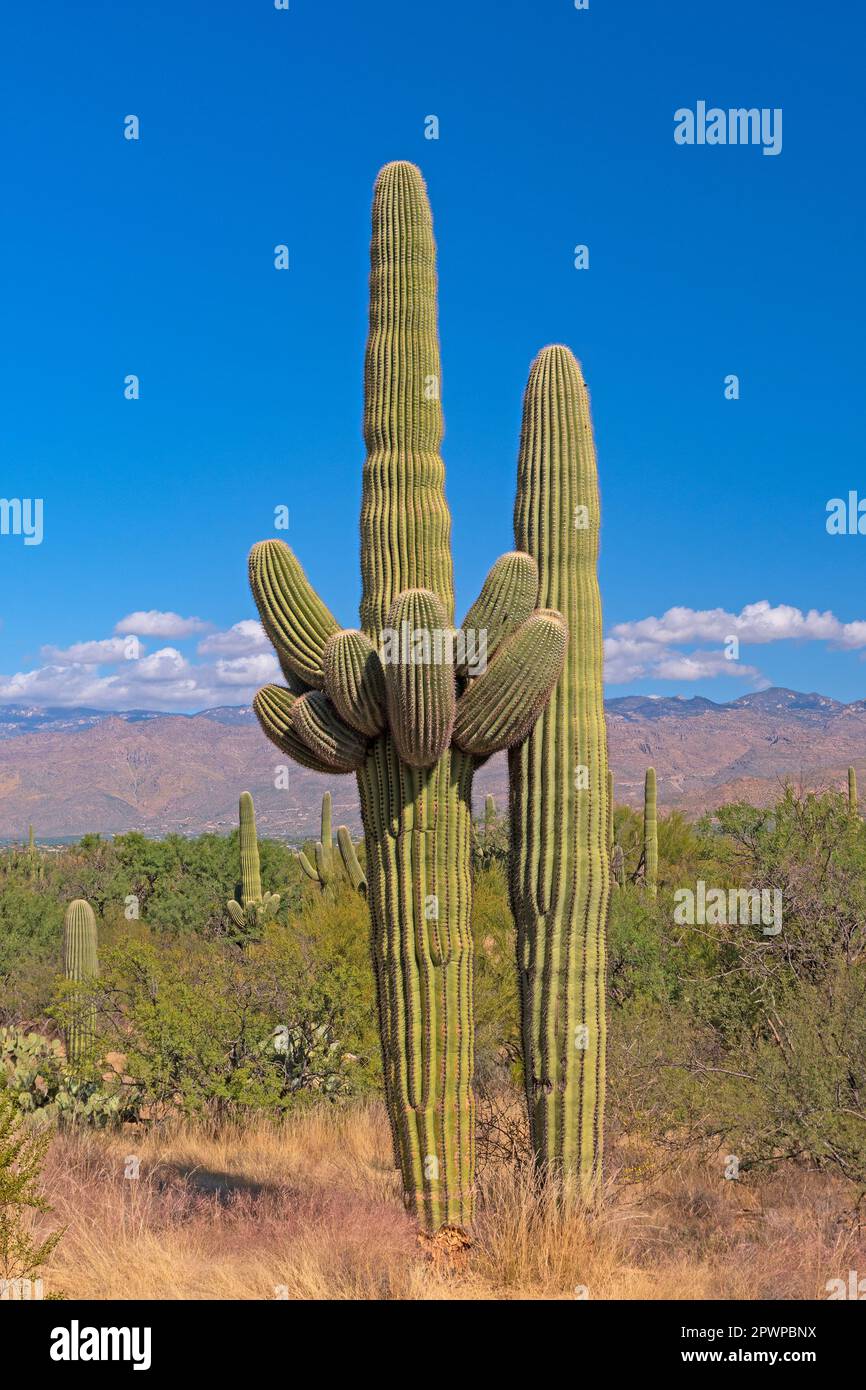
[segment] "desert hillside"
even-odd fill
[[[152,834],[226,832],[236,823],[238,788],[247,786],[255,795],[260,828],[266,834],[303,838],[315,829],[322,791],[332,790],[336,818],[358,830],[360,822],[354,777],[323,776],[290,764],[286,790],[273,785],[284,762],[264,737],[248,707],[224,708],[189,716],[134,711],[113,716],[90,710],[53,710],[7,707],[0,715],[0,838],[19,838],[31,822],[42,838],[74,836],[89,830],[109,834],[137,828]],[[776,688],[720,705],[705,699],[627,697],[607,702],[609,745],[618,801],[639,805],[647,764],[658,769],[660,803],[696,813],[742,797],[758,804],[774,801],[785,780],[808,786],[843,785],[848,764],[866,774],[866,699],[846,705],[826,697]],[[508,778],[504,754],[480,768],[474,789],[479,797],[491,791],[504,806]]]

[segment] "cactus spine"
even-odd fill
[[[83,984],[99,975],[96,919],[92,908],[86,900],[78,899],[69,904],[64,917],[63,934],[63,969],[66,979],[77,984]],[[85,1058],[93,1040],[95,1020],[95,1009],[93,1004],[80,999],[73,999],[66,1034],[67,1055],[71,1064],[77,1065]]]
[[[243,792],[239,799],[239,841],[241,872],[240,903],[233,899],[227,902],[227,909],[244,942],[259,934],[262,928],[278,911],[281,899],[279,894],[262,893],[259,852],[253,798],[249,792]]]
[[[654,768],[649,767],[645,777],[643,836],[644,882],[648,893],[653,898],[657,897],[658,864],[657,794],[656,772]]]
[[[850,813],[853,817],[858,815],[858,797],[856,771],[854,767],[848,767],[848,800]]]
[[[250,556],[250,580],[265,629],[275,646],[289,685],[262,689],[254,702],[263,730],[285,752],[319,771],[356,771],[365,834],[372,949],[377,990],[386,1100],[406,1204],[430,1231],[471,1222],[474,1190],[473,1003],[471,908],[471,784],[476,762],[494,748],[506,748],[538,713],[560,671],[556,649],[565,629],[558,614],[523,624],[522,613],[534,609],[538,575],[528,556],[500,560],[478,600],[487,615],[487,668],[472,681],[442,658],[442,643],[453,635],[454,607],[449,512],[444,493],[435,250],[430,209],[421,173],[408,163],[386,165],[377,179],[373,204],[369,330],[366,353],[361,533],[361,629],[342,633],[283,542],[262,541]],[[422,640],[405,649],[405,629],[414,625]]]
[[[321,838],[314,847],[314,864],[303,851],[298,851],[298,860],[305,875],[324,890],[334,882],[336,875],[332,831],[332,799],[329,791],[323,795],[321,810]],[[367,881],[357,857],[356,851],[347,827],[341,825],[337,831],[339,852],[350,881],[357,892],[366,895]]]
[[[597,567],[600,516],[596,462],[587,392],[578,363],[566,348],[545,348],[533,363],[525,395],[515,509],[515,544],[535,557],[539,571],[539,604],[561,609],[569,628],[565,666],[547,707],[524,744],[509,754],[512,838],[511,896],[517,931],[525,1079],[532,1143],[539,1164],[589,1201],[596,1193],[601,1175],[605,1086],[605,935],[609,896],[609,847],[607,748],[603,701],[601,612]]]

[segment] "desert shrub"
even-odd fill
[[[777,890],[782,894],[782,931],[766,933],[761,923],[673,925],[670,902],[661,895],[658,910],[631,906],[628,889],[615,893],[612,917],[613,998],[620,1006],[611,1020],[612,1093],[620,1126],[675,1145],[685,1140],[710,1147],[721,1142],[739,1157],[741,1172],[763,1171],[785,1160],[820,1168],[831,1166],[862,1187],[866,1186],[866,984],[866,831],[837,794],[799,796],[789,789],[771,812],[742,805],[723,807],[698,833],[707,847],[704,859],[688,868],[714,886]]]
[[[484,1089],[510,1079],[519,1080],[521,1051],[520,1025],[516,963],[516,941],[514,924],[508,902],[505,872],[502,866],[494,861],[491,866],[476,873],[472,923],[475,952],[476,1076],[479,1088]]]
[[[11,1024],[27,1019],[35,1019],[44,1013],[49,1001],[56,971],[64,907],[42,885],[36,890],[25,882],[7,881],[0,883],[0,1023]]]
[[[5,1281],[29,1279],[36,1275],[59,1241],[61,1233],[57,1231],[42,1241],[33,1235],[32,1218],[47,1214],[51,1209],[39,1191],[39,1183],[50,1135],[34,1130],[6,1091],[0,1087],[0,1277]]]
[[[338,1098],[364,1094],[374,1082],[378,1066],[374,995],[363,901],[348,889],[335,899],[310,902],[290,924],[269,923],[261,941],[242,951],[223,939],[132,938],[103,953],[101,978],[92,985],[101,1052],[116,1051],[125,1055],[124,1070],[142,1105],[156,1116],[180,1109],[186,1113],[282,1110],[314,1096]]]

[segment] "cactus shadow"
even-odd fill
[[[235,1203],[239,1197],[255,1201],[263,1199],[285,1197],[286,1191],[284,1184],[252,1179],[241,1174],[224,1172],[214,1168],[182,1163],[161,1164],[157,1183],[158,1187],[165,1189],[182,1185],[192,1194],[214,1198],[221,1206]]]

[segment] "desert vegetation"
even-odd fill
[[[845,795],[785,792],[771,812],[736,803],[697,823],[659,811],[655,769],[647,769],[642,817],[615,805],[604,721],[598,482],[588,394],[577,359],[561,345],[538,353],[525,392],[514,510],[514,549],[496,560],[466,617],[455,627],[450,518],[445,498],[433,224],[421,172],[402,162],[385,166],[374,190],[362,478],[360,629],[340,626],[283,540],[260,541],[248,557],[251,590],[286,684],[266,684],[252,702],[264,733],[283,754],[322,774],[357,774],[364,843],[339,826],[334,850],[330,795],[321,804],[321,839],[299,850],[258,838],[252,796],[240,794],[238,832],[231,840],[92,836],[49,858],[33,840],[4,858],[0,888],[0,993],[3,1121],[13,1138],[0,1155],[8,1197],[0,1233],[18,1278],[50,1261],[61,1291],[118,1288],[118,1222],[143,1294],[187,1297],[224,1278],[251,1297],[265,1285],[291,1296],[602,1296],[661,1287],[682,1297],[734,1287],[759,1297],[796,1252],[798,1279],[784,1286],[809,1297],[827,1254],[853,1248],[866,1173],[866,1002],[863,970],[866,849],[853,772]],[[472,781],[479,764],[508,749],[509,824],[490,805],[473,826]],[[52,1200],[40,1196],[37,1180],[51,1132]],[[67,1230],[42,1236],[26,1224],[68,1213]],[[794,1223],[792,1192],[814,1194],[815,1212]],[[726,1265],[733,1249],[743,1257],[734,1279]]]
[[[489,806],[473,829],[478,1208],[471,1249],[449,1258],[418,1243],[415,1223],[403,1210],[381,1093],[382,1068],[365,899],[337,858],[327,889],[312,881],[290,846],[265,839],[259,846],[261,879],[281,902],[252,938],[240,939],[227,905],[239,891],[239,837],[86,839],[57,853],[10,849],[0,859],[0,1008],[3,1099],[48,1151],[34,1195],[50,1207],[20,1213],[33,1250],[61,1231],[40,1265],[47,1290],[71,1297],[682,1297],[826,1297],[825,1283],[864,1265],[859,1206],[866,1186],[866,1004],[863,980],[863,924],[866,919],[866,831],[845,795],[788,792],[771,811],[739,804],[695,823],[674,812],[658,815],[657,896],[645,887],[644,816],[617,806],[612,829],[623,858],[623,881],[613,889],[608,936],[608,1143],[602,1201],[593,1212],[557,1203],[534,1168],[524,1099],[515,930],[506,887],[508,840],[504,819]],[[675,923],[676,894],[699,880],[723,890],[783,887],[784,931],[768,936],[760,924]],[[80,897],[92,905],[98,926],[98,973],[68,980],[63,968],[66,905]],[[65,1046],[73,1022],[74,1056]]]

